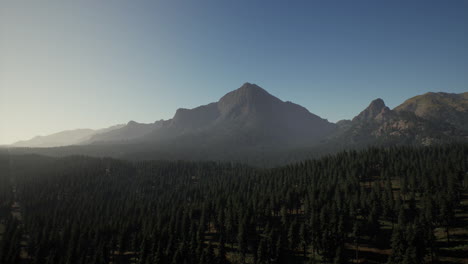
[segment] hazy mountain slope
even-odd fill
[[[330,133],[336,129],[336,125],[311,113],[305,108],[299,105],[289,102],[284,102],[268,93],[257,85],[246,83],[240,88],[222,97],[217,104],[221,115],[216,122],[216,126],[228,126],[235,123],[240,128],[246,128],[248,130],[260,131],[267,134],[263,136],[286,143],[304,143],[308,142],[312,143],[317,142],[324,138]]]
[[[131,121],[115,130],[107,131],[101,133],[97,133],[93,135],[83,143],[85,144],[98,143],[109,143],[111,142],[116,143],[120,143],[130,141],[144,136],[156,129],[161,127],[164,122],[162,120],[150,124],[138,123],[134,121]]]
[[[258,145],[276,147],[281,147],[305,144],[309,145],[314,144],[323,139],[336,129],[336,125],[311,113],[305,108],[290,102],[284,102],[270,94],[255,84],[245,83],[242,87],[225,95],[217,102],[191,109],[178,109],[173,119],[169,120],[160,128],[145,136],[142,141],[158,142],[172,140],[182,141],[192,145],[208,145],[219,146],[238,145],[249,146]]]
[[[29,140],[20,141],[13,144],[10,146],[17,147],[58,147],[62,146],[83,144],[83,143],[88,141],[93,135],[101,133],[106,133],[120,128],[124,125],[115,125],[110,127],[96,130],[90,129],[83,129],[67,130],[44,136],[37,136]]]
[[[468,92],[459,94],[443,93],[434,93],[430,92],[425,94],[413,97],[409,99],[394,109],[395,111],[400,112],[404,111],[413,113],[419,117],[436,122],[446,122],[462,130],[468,131]]]
[[[79,144],[83,140],[84,140],[96,132],[91,129],[77,129],[75,130],[69,130],[56,133],[50,135],[42,136],[37,136],[29,140],[20,141],[13,144],[11,146],[20,147],[53,147]]]

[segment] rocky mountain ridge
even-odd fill
[[[429,145],[468,140],[467,120],[468,116],[468,94],[429,93],[411,98],[393,109],[386,106],[384,101],[379,98],[372,101],[369,106],[351,120],[343,120],[334,124],[310,112],[305,108],[291,102],[284,102],[257,85],[246,83],[239,88],[221,97],[218,101],[191,109],[179,108],[172,119],[146,124],[131,121],[124,125],[96,133],[89,130],[91,134],[74,141],[73,146],[67,147],[62,144],[53,145],[64,147],[45,150],[30,149],[26,151],[54,155],[81,154],[99,156],[112,156],[136,159],[192,159],[249,160],[253,159],[269,160],[271,155],[293,155],[302,157],[307,153],[330,153],[340,149],[358,148],[371,145]],[[43,145],[31,145],[31,147],[43,147]],[[24,144],[15,146],[28,146]]]

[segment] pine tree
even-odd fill
[[[217,257],[217,263],[220,264],[227,264],[228,262],[226,256],[227,252],[226,251],[224,239],[221,238],[219,242],[219,247]]]
[[[309,238],[308,240],[309,235],[306,229],[306,225],[303,223],[301,223],[300,228],[299,234],[300,240],[300,245],[302,249],[303,253],[303,257],[305,258],[307,253],[307,247],[309,243]]]
[[[399,226],[395,228],[394,228],[392,236],[391,243],[392,253],[389,258],[389,263],[402,263],[406,252],[406,248],[407,246],[405,242],[405,238],[402,230],[400,226]]]
[[[267,251],[267,247],[265,239],[261,239],[259,245],[257,252],[257,255],[258,263],[264,264],[262,263],[267,263],[268,254]]]

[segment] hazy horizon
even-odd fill
[[[333,122],[343,119],[350,119],[366,107],[373,99],[382,98],[391,109],[411,97],[428,92],[462,93],[468,91],[468,37],[466,33],[468,1],[416,1],[409,3],[405,1],[384,2],[368,1],[338,2],[310,2],[302,1],[286,4],[279,1],[257,2],[226,2],[208,1],[203,3],[166,1],[155,3],[150,1],[132,2],[117,1],[107,4],[102,1],[67,2],[59,1],[1,1],[0,6],[0,35],[2,39],[0,43],[0,145],[76,128],[102,128],[134,120],[145,123],[171,118],[178,107],[190,108],[216,101],[226,93],[239,87],[245,82],[255,83],[284,101],[291,101],[306,107],[309,111]]]

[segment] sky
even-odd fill
[[[299,1],[213,0],[121,1],[117,0],[49,1],[0,0],[0,144],[8,144],[18,140],[74,128],[101,128],[134,120],[147,123],[172,117],[178,107],[190,108],[216,101],[226,93],[248,82],[257,84],[284,101],[291,101],[306,107],[309,111],[333,122],[354,117],[375,98],[382,98],[391,109],[413,96],[429,92],[459,93],[468,91],[468,0],[422,1]]]

